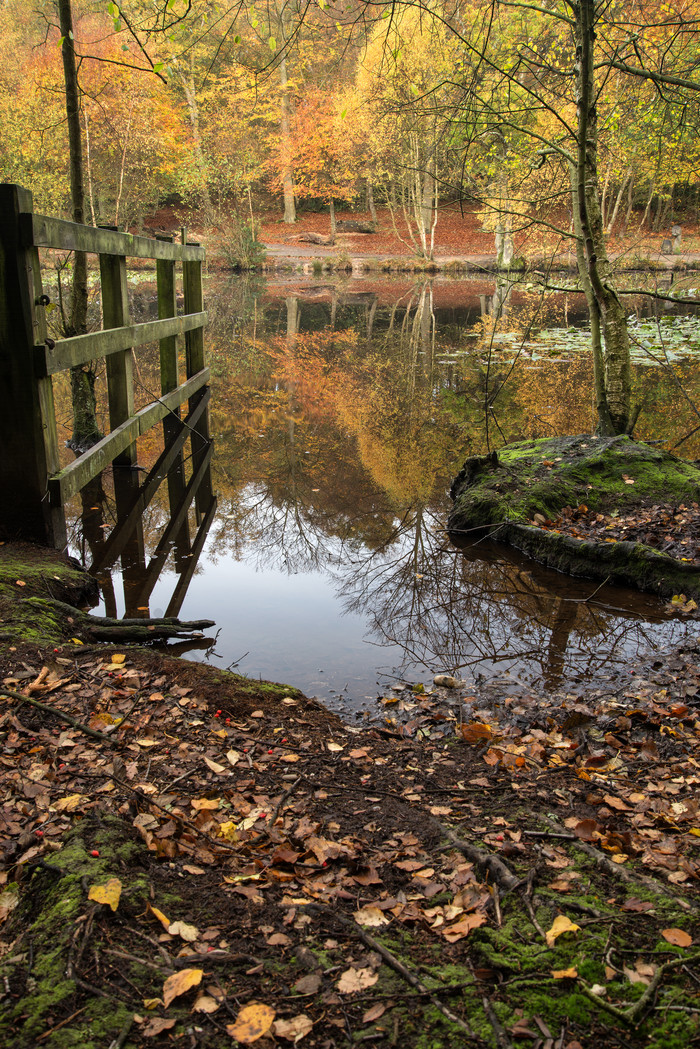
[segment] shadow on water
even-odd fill
[[[108,615],[183,615],[217,620],[217,644],[191,656],[253,676],[289,682],[341,711],[360,711],[398,680],[428,684],[436,671],[456,673],[470,682],[498,680],[508,687],[583,688],[597,675],[621,674],[646,651],[680,643],[696,624],[676,617],[652,597],[563,577],[487,541],[452,544],[445,533],[449,483],[466,456],[515,439],[591,430],[590,358],[569,348],[540,351],[536,339],[547,330],[570,331],[583,312],[578,296],[542,297],[500,282],[354,281],[337,285],[214,283],[209,291],[209,360],[212,371],[211,417],[215,454],[204,448],[188,462],[181,455],[187,424],[172,423],[171,438],[138,485],[130,473],[83,493],[82,523],[77,522],[74,546],[99,577]],[[637,367],[637,390],[654,389],[643,435],[668,440],[690,428],[688,410],[675,382]],[[690,360],[679,366],[691,395],[700,390],[698,367]],[[153,382],[146,353],[138,362],[145,385]],[[108,520],[118,527],[105,538]]]

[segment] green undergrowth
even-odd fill
[[[65,614],[50,603],[56,599],[75,605],[89,601],[96,591],[96,585],[84,571],[53,550],[20,543],[16,544],[2,543],[0,547],[0,635],[6,641],[17,640],[39,644],[55,644],[68,638],[76,628],[66,621]]]

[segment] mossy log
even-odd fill
[[[96,640],[108,642],[125,641],[135,641],[140,642],[173,638],[184,639],[199,635],[200,631],[215,625],[215,621],[209,620],[183,621],[175,617],[155,618],[130,618],[118,619],[91,615],[59,600],[44,598],[28,598],[25,603],[30,604],[39,600],[42,604],[49,604],[66,614],[70,622]]]

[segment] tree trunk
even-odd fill
[[[600,319],[604,348],[604,398],[614,434],[627,433],[630,418],[631,382],[629,335],[625,312],[610,282],[610,268],[607,256],[600,204],[597,169],[597,118],[594,76],[595,0],[580,0],[576,9],[577,140],[576,179],[578,212],[585,253],[585,265]]]
[[[279,69],[281,96],[280,131],[281,139],[280,143],[284,208],[284,222],[288,224],[296,223],[292,157],[292,137],[291,126],[292,108],[287,76],[286,57],[280,61]]]
[[[75,58],[71,0],[58,0],[59,21],[62,40],[61,48],[64,73],[67,124],[68,128],[72,218],[75,223],[85,224],[85,200],[83,174],[83,158],[80,115],[80,95]],[[97,424],[94,407],[94,394],[95,372],[92,366],[71,368],[71,387],[74,394],[73,407],[73,432],[70,443],[72,448],[87,449],[102,437]],[[84,334],[87,330],[88,287],[87,280],[87,257],[85,252],[75,251],[74,256],[71,308],[70,315],[64,334],[69,337]],[[87,387],[89,396],[84,395]]]

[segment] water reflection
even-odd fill
[[[170,477],[142,506],[135,496],[114,514],[132,538],[104,540],[99,497],[86,496],[82,543],[101,579],[108,613],[180,608],[189,619],[215,618],[220,629],[216,648],[202,657],[254,676],[286,681],[347,709],[361,707],[398,678],[427,683],[434,672],[446,670],[474,680],[494,677],[555,687],[588,679],[604,668],[620,669],[642,651],[680,641],[693,624],[671,618],[653,598],[568,579],[483,542],[456,550],[444,534],[448,485],[466,457],[504,441],[591,429],[591,362],[585,354],[538,357],[520,350],[528,333],[548,325],[572,324],[584,312],[579,298],[562,295],[550,299],[504,282],[376,281],[302,285],[291,279],[276,286],[234,282],[209,288],[209,362],[213,373],[211,419],[216,451],[210,470],[219,510],[206,487],[189,512],[198,465],[159,459],[148,477]],[[667,438],[682,431],[692,414],[676,384],[646,370],[638,372],[637,384],[652,390],[642,436]],[[680,370],[693,398],[700,387],[698,367],[686,362]],[[121,555],[125,596],[117,595],[113,563]],[[145,385],[151,381],[147,356],[139,362]]]

